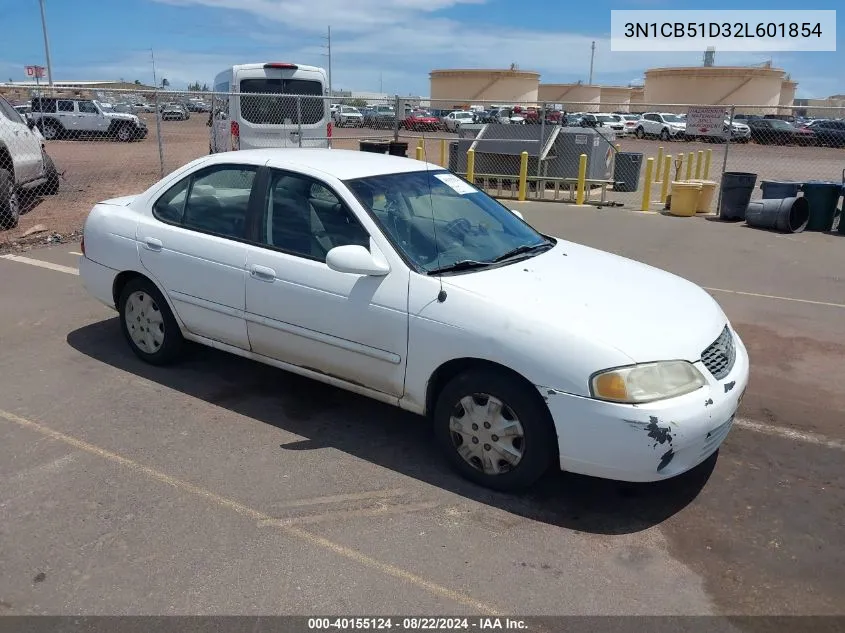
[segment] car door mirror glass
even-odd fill
[[[332,248],[326,255],[326,264],[332,270],[345,273],[372,276],[384,276],[391,270],[387,264],[377,261],[365,247],[358,245],[344,245]]]

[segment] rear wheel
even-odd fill
[[[144,278],[137,277],[129,281],[121,291],[118,303],[122,331],[131,349],[139,358],[153,365],[162,365],[170,363],[177,359],[183,349],[184,341],[178,325],[164,298],[153,283]]]
[[[645,136],[644,130],[642,127],[638,127],[635,132],[635,134],[636,138],[642,140]]]
[[[5,230],[15,228],[18,224],[20,213],[20,198],[12,174],[6,170],[0,170],[0,230]]]
[[[664,128],[661,132],[660,135],[660,139],[663,141],[668,141],[670,137],[668,130]]]
[[[548,470],[556,455],[556,436],[550,414],[538,394],[529,387],[500,372],[485,370],[471,370],[457,376],[447,384],[439,395],[434,413],[435,432],[439,443],[451,465],[466,478],[483,486],[499,490],[514,490],[530,486]]]

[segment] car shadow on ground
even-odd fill
[[[67,335],[68,345],[92,359],[308,439],[280,446],[277,451],[312,450],[329,447],[473,500],[537,521],[583,532],[602,534],[627,534],[647,529],[673,516],[694,500],[709,478],[718,458],[716,454],[692,471],[667,481],[649,484],[631,484],[551,471],[533,489],[516,495],[487,490],[462,479],[449,468],[438,451],[429,420],[393,407],[281,370],[203,346],[189,345],[185,360],[171,367],[153,367],[139,360],[129,351],[116,317],[77,329]]]

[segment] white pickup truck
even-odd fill
[[[59,189],[59,175],[52,161],[44,149],[42,136],[37,132],[33,120],[25,121],[10,103],[0,96],[0,231],[16,227],[22,209],[35,196],[56,194]]]

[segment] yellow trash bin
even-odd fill
[[[699,206],[699,199],[702,190],[702,186],[700,182],[683,181],[673,181],[670,207],[669,212],[671,215],[687,217],[694,216]]]
[[[697,179],[693,179],[691,182],[701,183],[702,187],[696,211],[696,213],[710,213],[717,186],[717,182],[709,180]]]

